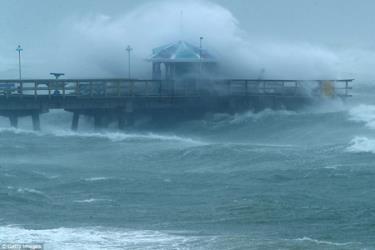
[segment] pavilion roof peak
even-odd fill
[[[204,49],[201,50],[198,46],[193,45],[183,40],[179,40],[179,41],[161,46],[156,48],[152,50],[152,55],[148,60],[155,62],[216,62],[216,58],[209,53]]]

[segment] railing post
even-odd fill
[[[266,88],[266,83],[267,85],[266,81],[263,81],[263,94],[266,94],[267,93]]]
[[[295,91],[294,95],[297,96],[298,90],[298,81],[296,81],[295,84]]]
[[[348,81],[345,81],[345,97],[349,96],[348,95],[348,89],[349,85],[348,87]]]
[[[93,84],[91,80],[89,83],[90,93],[90,97],[94,96],[93,95]]]
[[[65,91],[66,93],[65,88],[65,82],[60,83],[62,84],[62,87],[63,97],[65,100],[65,93],[66,95]]]
[[[35,80],[34,85],[34,98],[37,99],[37,83]]]
[[[47,83],[48,91],[48,96],[50,100],[51,97],[51,83],[49,80]]]
[[[75,85],[76,90],[75,93],[76,91],[76,96],[80,96],[80,88],[78,80],[77,82],[75,82],[76,87]]]
[[[145,94],[143,95],[148,96],[148,91],[149,87],[148,86],[149,84],[147,80],[145,82]]]
[[[23,83],[21,80],[20,85],[20,89],[21,99],[23,96]]]
[[[135,82],[131,81],[129,83],[129,95],[132,96],[134,95],[134,83]]]
[[[170,83],[171,89],[170,94],[172,97],[175,96],[175,80],[171,80],[171,85]]]
[[[5,95],[6,99],[8,99],[10,94],[11,94],[11,91],[5,91]]]
[[[121,96],[120,87],[120,80],[119,80],[115,83],[117,83],[117,96],[120,97]]]

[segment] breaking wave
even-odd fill
[[[354,107],[353,108],[349,110],[350,120],[357,122],[361,122],[365,124],[366,124],[366,126],[370,128],[375,129],[375,105],[371,105],[361,104],[361,105]]]
[[[91,199],[76,200],[73,202],[80,203],[95,203],[106,202],[110,202],[113,200],[109,199],[101,199],[89,198]]]
[[[355,137],[350,143],[349,147],[347,149],[348,152],[359,153],[375,153],[375,141],[374,139],[370,139],[366,137]]]
[[[294,241],[303,242],[309,242],[320,245],[324,245],[339,246],[346,246],[356,244],[353,242],[348,242],[342,243],[327,241],[323,240],[319,240],[307,237],[302,237],[304,238],[300,238],[294,239]]]
[[[134,133],[112,132],[75,132],[67,130],[57,129],[47,131],[43,132],[37,132],[30,130],[25,129],[5,128],[0,128],[0,133],[11,133],[19,135],[20,134],[26,134],[38,136],[52,136],[63,137],[70,138],[68,137],[107,139],[113,142],[129,141],[136,140],[166,141],[172,141],[189,144],[193,144],[202,145],[206,144],[205,142],[185,137],[181,137],[176,135],[168,135],[156,134],[151,132],[147,133]]]
[[[99,249],[171,249],[171,245],[175,249],[186,249],[198,238],[180,236],[156,231],[138,230],[140,231],[131,230],[100,228],[63,228],[40,230],[31,230],[15,227],[0,227],[0,242],[22,242],[26,243],[37,242],[44,242],[45,249],[58,249],[62,250],[81,249],[88,249],[92,250]]]

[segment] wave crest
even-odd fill
[[[328,241],[320,240],[315,239],[307,237],[303,237],[303,238],[294,239],[294,241],[310,242],[313,243],[320,245],[324,245],[341,246],[345,246],[350,245],[355,243],[353,242],[349,242],[341,243]]]
[[[44,242],[46,249],[133,249],[167,249],[171,246],[175,249],[184,248],[193,243],[199,238],[196,237],[186,237],[158,231],[144,230],[130,230],[107,228],[98,227],[92,228],[62,228],[39,230],[30,230],[16,227],[4,226],[0,228],[0,241],[13,242]]]
[[[351,141],[350,145],[347,149],[348,152],[359,153],[375,153],[375,140],[367,138],[368,137],[356,137]]]
[[[44,132],[37,132],[30,130],[9,128],[0,128],[0,133],[8,133],[19,134],[23,135],[28,134],[38,136],[45,136],[68,137],[93,138],[102,139],[107,139],[113,142],[118,142],[130,140],[141,140],[164,141],[174,141],[182,143],[202,145],[206,144],[205,142],[186,137],[183,137],[175,135],[166,135],[151,133],[135,133],[113,132],[75,132],[67,130],[60,130],[56,129]]]
[[[375,129],[375,105],[368,105],[362,104],[360,105],[355,107],[349,110],[350,120],[352,121],[365,123],[367,127],[374,129]]]

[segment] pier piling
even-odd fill
[[[17,128],[18,126],[18,117],[15,115],[10,115],[9,118],[11,127],[13,128]]]
[[[123,108],[118,108],[116,112],[117,115],[118,127],[119,130],[124,130],[126,125],[126,113]]]
[[[72,131],[77,131],[78,129],[80,115],[79,112],[73,112],[72,124],[71,127]]]
[[[101,130],[103,127],[103,115],[100,113],[96,113],[94,116],[94,126],[95,130]]]
[[[32,122],[34,131],[40,131],[40,116],[39,112],[35,111],[32,114]]]

